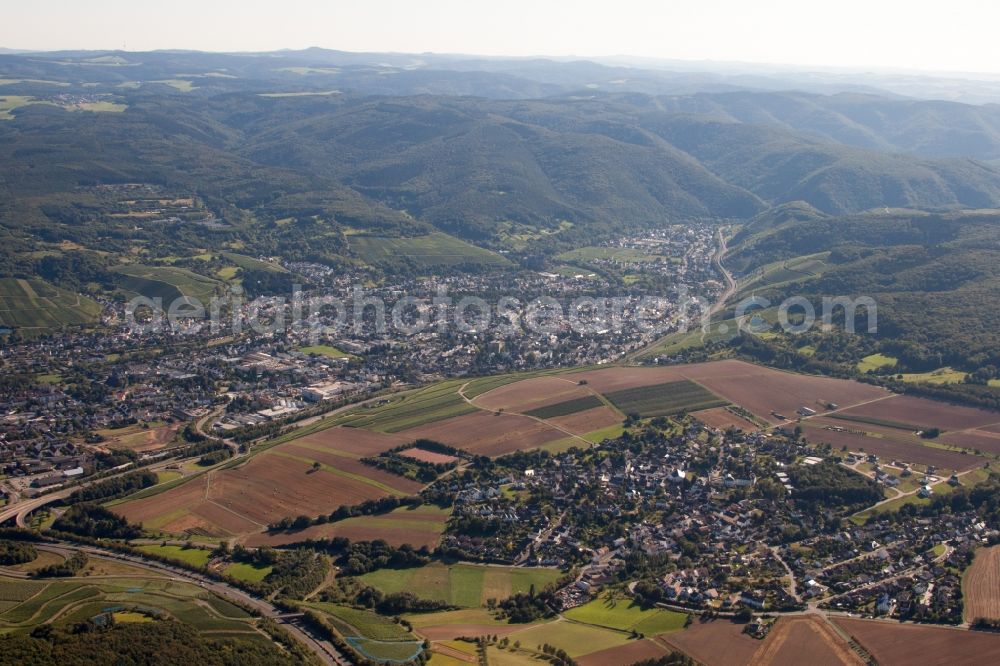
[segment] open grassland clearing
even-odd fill
[[[921,373],[903,373],[896,376],[903,381],[909,383],[952,384],[964,382],[969,373],[948,367],[944,367],[932,371]]]
[[[563,648],[570,656],[574,658],[600,651],[618,647],[630,643],[630,638],[628,634],[590,625],[586,625],[561,619],[514,632],[511,636],[511,641],[518,640],[524,645],[533,647],[547,643]]]
[[[11,328],[59,328],[64,326],[93,324],[97,321],[101,311],[101,305],[95,301],[49,284],[41,280],[30,279],[0,278],[0,326]]]
[[[966,622],[974,622],[978,619],[1000,619],[1000,546],[982,547],[976,553],[973,563],[964,574],[962,582],[964,605],[964,618]]]
[[[1000,664],[1000,635],[982,632],[964,631],[960,629],[862,620],[837,617],[832,620],[871,654],[880,665],[889,666],[912,664]]]
[[[194,567],[201,567],[207,565],[211,558],[211,551],[203,548],[187,548],[182,546],[170,545],[143,545],[138,547],[141,551],[178,561]]]
[[[622,412],[628,414],[636,413],[645,418],[650,417],[673,415],[682,412],[698,410],[727,405],[727,402],[694,382],[686,380],[679,381],[620,390],[606,394],[609,401]]]
[[[683,629],[687,618],[685,613],[656,608],[644,609],[629,598],[616,599],[602,596],[562,614],[565,618],[581,623],[630,632],[634,631],[647,636],[653,636]]]
[[[380,539],[396,547],[407,544],[417,548],[424,546],[432,549],[437,546],[451,513],[451,508],[444,509],[431,505],[421,505],[415,508],[401,507],[385,514],[354,517],[332,523],[311,526],[303,530],[286,532],[273,532],[251,535],[246,541],[246,545],[253,547],[265,545],[279,546],[311,539],[326,539],[339,536],[355,541],[369,541]]]
[[[335,359],[346,358],[355,358],[354,356],[330,345],[314,345],[310,346],[300,347],[296,350],[304,354],[322,356]]]
[[[697,620],[682,631],[669,634],[658,640],[688,655],[699,662],[706,665],[745,666],[761,646],[761,642],[742,632],[745,625],[735,623],[727,619],[718,619],[706,621]]]
[[[499,254],[470,244],[444,233],[435,232],[423,236],[405,237],[385,237],[362,235],[349,235],[350,247],[361,259],[367,263],[389,268],[403,268],[412,266],[418,270],[466,265],[491,266],[507,266],[511,263]]]
[[[897,358],[878,353],[863,357],[858,363],[856,367],[860,372],[865,373],[887,367],[894,367],[898,362]]]
[[[447,565],[435,562],[422,567],[398,570],[384,569],[362,575],[360,579],[367,584],[380,589],[387,594],[408,591],[420,597],[472,608],[480,606],[490,599],[502,600],[518,592],[528,592],[532,586],[538,591],[557,580],[562,574],[556,569],[487,566],[464,564]]]

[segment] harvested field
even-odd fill
[[[979,430],[970,430],[961,432],[949,433],[940,437],[940,441],[948,445],[1000,455],[1000,434]]]
[[[890,436],[874,433],[881,436],[864,435],[853,432],[831,431],[804,421],[802,425],[805,438],[811,442],[827,443],[839,450],[845,445],[852,452],[863,451],[868,454],[874,454],[883,459],[894,459],[904,462],[936,466],[941,470],[963,471],[981,466],[988,461],[978,456],[931,446],[923,444],[920,438],[897,431],[896,435]],[[855,424],[845,421],[837,421],[837,425],[856,431],[872,432],[872,427],[866,424]]]
[[[589,395],[525,411],[523,414],[537,418],[546,419],[568,416],[580,412],[600,407],[605,404],[596,395]]]
[[[117,505],[114,510],[135,522],[142,522],[146,527],[176,533],[190,531],[222,536],[240,535],[258,532],[264,527],[285,517],[312,516],[329,513],[341,505],[351,505],[389,495],[404,495],[419,492],[420,484],[363,464],[356,459],[361,453],[392,447],[398,439],[374,433],[338,428],[332,428],[302,439],[280,445],[255,456],[241,466],[209,472],[190,481],[157,494]],[[320,470],[312,469],[315,462],[320,463]]]
[[[625,414],[636,413],[643,417],[650,417],[671,415],[684,411],[698,410],[725,405],[726,401],[713,394],[700,385],[688,380],[630,388],[606,394],[607,399]]]
[[[963,577],[964,617],[966,621],[971,623],[978,619],[1000,619],[1000,545],[978,550],[974,561]]]
[[[434,548],[439,541],[451,512],[427,505],[414,508],[400,508],[386,514],[354,517],[333,523],[312,526],[300,531],[253,534],[245,541],[246,545],[250,547],[285,545],[311,539],[322,539],[340,536],[355,541],[368,541],[381,539],[396,547],[407,543],[417,548],[424,546]]]
[[[358,458],[376,455],[408,441],[406,437],[364,430],[359,428],[337,427],[331,427],[293,441],[298,445],[317,450],[334,450],[341,454],[345,454]]]
[[[884,389],[859,382],[785,372],[736,360],[724,360],[705,363],[645,368],[618,367],[574,373],[573,379],[587,381],[590,388],[605,394],[625,389],[687,379],[695,381],[722,398],[745,408],[760,417],[775,422],[780,422],[770,414],[773,410],[791,417],[801,405],[821,409],[829,402],[844,407],[892,395]]]
[[[1000,423],[1000,413],[921,398],[900,395],[884,400],[852,408],[842,412],[843,416],[848,417],[856,416],[876,419],[903,425],[910,425],[914,430],[935,427],[948,431],[970,429]]]
[[[871,654],[881,666],[920,664],[928,666],[950,666],[1000,663],[1000,635],[949,628],[841,618],[837,618],[833,621],[848,633]]]
[[[711,666],[743,666],[748,663],[762,643],[743,633],[743,625],[723,619],[704,622],[696,620],[693,624],[681,631],[657,639],[685,653],[699,662]]]
[[[806,661],[812,666],[864,666],[864,662],[828,623],[820,617],[781,617],[749,662],[750,666],[799,666]]]
[[[417,448],[412,448],[399,452],[399,455],[416,460],[433,464],[445,464],[457,461],[458,457]]]
[[[576,399],[593,397],[592,392],[585,386],[578,385],[575,374],[567,378],[555,376],[546,376],[527,379],[493,389],[474,398],[475,404],[483,409],[500,410],[522,413],[527,411]]]
[[[460,416],[428,424],[400,433],[411,440],[422,438],[432,439],[478,455],[498,456],[520,450],[535,448],[545,443],[567,437],[562,431],[530,418],[511,414],[494,414],[480,411],[474,414]]]
[[[734,413],[723,407],[719,407],[693,412],[691,415],[709,427],[724,430],[731,428],[737,428],[749,432],[758,430],[758,427],[750,421]]]
[[[655,641],[647,639],[646,640],[634,641],[618,647],[614,647],[591,653],[575,660],[581,666],[623,666],[647,659],[654,659],[665,655],[670,652],[661,644]]]
[[[565,416],[550,418],[546,420],[559,427],[579,435],[583,435],[619,424],[623,421],[622,417],[609,407],[602,405],[599,407]]]

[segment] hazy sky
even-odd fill
[[[4,0],[0,16],[0,47],[47,50],[69,48],[142,50],[172,48],[224,51],[268,50],[314,46],[354,51],[440,52],[503,55],[629,55],[696,60],[716,60],[851,67],[1000,72],[1000,3],[995,0],[638,0],[507,0],[486,2],[477,0],[169,0]]]

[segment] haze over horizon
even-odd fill
[[[519,0],[498,4],[432,0],[418,4],[394,0],[379,0],[363,3],[326,3],[315,0],[292,0],[279,4],[254,0],[239,3],[228,0],[208,4],[182,0],[157,7],[115,0],[99,0],[84,4],[58,0],[42,0],[7,8],[0,34],[0,47],[41,51],[86,49],[143,51],[163,49],[239,52],[318,47],[356,52],[439,53],[512,56],[603,58],[624,56],[641,58],[800,67],[941,73],[1000,74],[1000,45],[991,34],[1000,16],[1000,8],[982,0],[956,0],[943,9],[938,3],[893,0],[877,3],[849,0],[834,5],[778,0],[749,4],[734,0],[680,1],[667,4],[640,0],[625,0],[612,7],[596,1],[535,3]]]

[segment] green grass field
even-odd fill
[[[0,278],[0,326],[11,328],[58,328],[69,325],[85,325],[97,322],[101,311],[101,305],[90,299],[53,286],[41,280],[29,280],[10,278]]]
[[[243,580],[249,582],[261,582],[272,570],[272,566],[260,567],[246,563],[234,563],[225,567],[223,573],[239,580]]]
[[[584,605],[570,610],[564,613],[565,618],[578,622],[624,631],[634,631],[649,636],[653,636],[683,629],[687,619],[687,614],[657,608],[643,609],[630,599],[615,600],[601,597]]]
[[[625,248],[589,246],[568,251],[556,256],[557,260],[568,262],[589,262],[597,260],[608,261],[614,261],[622,263],[644,263],[661,261],[666,262],[670,261],[672,257],[637,248]]]
[[[559,417],[568,415],[603,406],[604,404],[598,397],[590,395],[542,407],[524,412],[526,415],[543,419]]]
[[[167,266],[151,266],[139,264],[112,267],[112,271],[119,275],[119,281],[123,288],[133,293],[150,298],[162,298],[164,308],[168,308],[171,302],[182,297],[196,298],[207,308],[213,296],[220,292],[224,284],[218,280],[197,274],[186,269]]]
[[[360,580],[387,593],[410,591],[419,597],[471,608],[478,607],[490,599],[502,600],[518,592],[528,592],[533,584],[537,591],[556,581],[562,574],[557,570],[551,569],[485,566],[462,564],[448,566],[440,563],[432,563],[423,567],[399,570],[383,569],[363,575]]]
[[[325,356],[329,358],[354,358],[354,356],[343,351],[335,347],[327,345],[314,345],[312,346],[308,346],[300,347],[296,350],[302,353],[313,355]]]
[[[452,267],[466,264],[485,266],[507,266],[511,263],[499,254],[474,246],[447,234],[436,232],[423,236],[394,238],[362,235],[349,235],[351,247],[365,263],[391,268],[411,265],[420,270],[438,267]]]
[[[145,552],[172,559],[190,565],[198,567],[206,565],[211,560],[211,551],[200,548],[184,548],[183,546],[165,545],[143,545],[138,548]]]
[[[462,383],[453,380],[435,384],[410,392],[389,398],[385,405],[374,407],[361,407],[336,420],[331,424],[348,425],[388,433],[396,432],[452,417],[477,411],[475,407],[466,403],[457,392]]]
[[[413,641],[415,637],[403,627],[390,619],[368,610],[363,610],[325,602],[303,602],[303,606],[318,610],[339,621],[334,625],[347,636],[355,636],[380,641]]]
[[[857,364],[857,368],[860,372],[865,373],[885,367],[891,367],[896,365],[898,361],[896,358],[881,354],[871,354],[861,359]]]
[[[0,578],[0,595],[21,599],[0,602],[0,633],[25,633],[42,623],[71,624],[84,621],[105,612],[125,613],[122,620],[168,616],[188,624],[201,631],[230,631],[237,637],[254,635],[249,614],[232,604],[192,584],[160,578],[123,578],[114,578],[37,583]]]
[[[572,657],[577,657],[598,651],[623,645],[629,642],[629,634],[565,620],[557,620],[517,632],[513,637],[523,645],[532,648],[546,643],[561,647]]]
[[[676,382],[627,389],[606,394],[606,398],[625,414],[638,413],[642,418],[673,415],[683,411],[694,411],[730,404],[692,381],[684,380]]]

